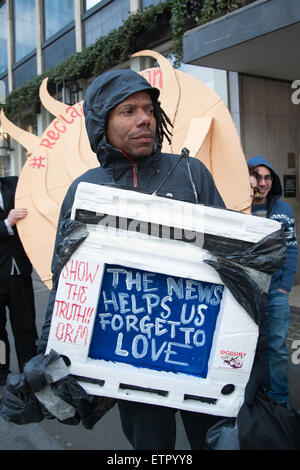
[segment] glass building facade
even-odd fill
[[[6,72],[8,66],[7,55],[7,23],[6,16],[7,18],[6,9],[6,2],[0,2],[0,74]]]
[[[84,5],[84,10],[87,11],[102,1],[103,0],[85,0]]]
[[[94,43],[98,38],[107,34],[113,29],[116,29],[121,26],[123,22],[127,19],[130,14],[130,0],[115,0],[110,3],[104,0],[101,2],[96,2],[104,6],[93,13],[95,14],[86,17],[84,23],[84,38],[85,46],[87,47]]]
[[[43,4],[44,18],[44,40],[48,39],[74,20],[74,0],[44,0]]]
[[[14,0],[13,5],[13,20],[14,42],[14,61],[17,62],[33,51],[36,47],[36,25],[35,4],[35,0]]]
[[[137,8],[142,10],[153,4],[157,4],[160,0],[6,0],[0,0],[0,99],[5,103],[5,96],[50,69],[58,66],[74,53],[82,51],[85,47],[89,47],[99,38],[105,36],[111,31],[120,27]],[[68,83],[63,80],[56,83],[55,98],[70,105],[82,99],[85,85],[84,81],[78,80]],[[49,117],[41,105],[20,116],[20,123],[24,129],[30,127],[40,136],[44,130]],[[221,86],[224,92],[221,96],[226,103],[226,74],[208,73],[205,69],[200,71],[201,67],[189,67],[188,73],[201,75],[201,79],[214,88]],[[5,164],[6,172],[13,172],[17,173],[24,163],[25,155],[24,149],[19,146],[17,163],[12,163],[10,168]],[[1,155],[0,162],[5,160]]]

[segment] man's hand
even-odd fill
[[[8,215],[7,220],[10,226],[12,227],[21,219],[28,215],[28,210],[25,208],[14,208],[16,209],[11,209]]]

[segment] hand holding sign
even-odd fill
[[[28,210],[25,208],[17,208],[10,210],[10,211],[7,218],[8,222],[11,227],[15,226],[17,222],[21,219],[22,219],[28,215]]]

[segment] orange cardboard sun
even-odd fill
[[[40,87],[40,98],[43,105],[55,118],[40,137],[34,135],[21,129],[8,120],[2,110],[1,115],[1,122],[7,133],[26,149],[28,157],[20,175],[15,200],[16,207],[28,207],[29,215],[18,223],[18,230],[25,249],[35,269],[44,283],[51,289],[51,263],[60,207],[66,192],[73,180],[89,169],[98,166],[98,161],[90,146],[86,131],[81,102],[71,106],[61,103],[50,96],[47,90],[47,78]],[[168,60],[154,51],[141,51],[134,56],[151,56],[157,60],[159,67],[140,72],[150,83],[161,90],[160,100],[163,108],[173,123],[173,135],[171,144],[164,142],[163,151],[179,153],[184,146],[190,150],[190,155],[201,160],[211,172],[227,208],[248,213],[251,204],[249,179],[246,161],[236,129],[227,107],[219,96],[196,78],[174,69]]]

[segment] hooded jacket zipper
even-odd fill
[[[135,188],[139,187],[138,186],[137,177],[137,165],[134,161],[133,166],[133,183]]]
[[[132,166],[132,170],[133,184],[134,188],[136,188],[138,187],[137,174],[137,163],[133,161],[130,157],[121,150],[119,148],[120,153],[123,155],[131,162]]]

